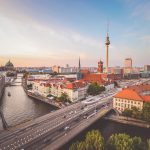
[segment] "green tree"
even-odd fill
[[[150,150],[150,139],[148,139],[147,142],[147,146],[148,150]]]
[[[109,149],[110,147],[116,150],[132,150],[132,146],[133,142],[132,138],[128,135],[126,134],[114,134],[112,135],[111,135],[108,141],[108,144],[107,142]]]
[[[94,82],[90,84],[88,88],[87,93],[90,95],[97,95],[101,93],[101,92],[105,90],[105,87],[101,86],[96,82]]]
[[[78,141],[74,143],[69,147],[69,150],[77,150],[77,149],[79,142]]]
[[[62,93],[60,97],[58,99],[61,101],[66,102],[70,102],[69,95],[68,97],[67,93]]]
[[[133,142],[133,150],[146,150],[146,146],[144,142],[141,141],[143,140],[139,137],[134,137],[132,138]]]
[[[142,113],[137,107],[132,107],[132,117],[135,118],[139,118],[140,120]]]
[[[145,104],[144,102],[143,110],[142,111],[143,119],[149,122],[150,122],[150,103],[146,102]]]
[[[142,119],[142,111],[141,111],[136,107],[131,107],[133,108],[129,109],[128,108],[123,111],[122,114],[123,115],[127,117],[131,117],[139,119]]]
[[[123,116],[130,117],[132,116],[132,110],[130,109],[125,109],[122,113]]]
[[[84,141],[78,142],[78,141],[74,143],[69,147],[69,150],[86,150],[86,145]]]
[[[115,87],[119,87],[117,81],[114,81],[114,85]]]
[[[98,130],[93,130],[91,131],[86,134],[86,136],[85,140],[79,143],[80,142],[77,142],[71,145],[69,149],[70,150],[104,150],[104,139],[101,134]]]
[[[86,150],[86,143],[84,141],[80,141],[82,142],[78,143],[77,148],[76,150]]]
[[[86,150],[104,150],[104,139],[101,134],[98,130],[93,130],[89,132],[86,134],[85,144],[86,142]]]

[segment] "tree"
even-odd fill
[[[132,138],[133,142],[133,150],[146,150],[146,146],[144,142],[141,141],[143,140],[139,137],[134,137]]]
[[[132,146],[133,142],[132,138],[128,135],[126,134],[114,134],[112,135],[111,135],[109,139],[107,144],[109,145],[107,146],[113,148],[111,149],[120,150],[132,150]]]
[[[122,113],[123,116],[130,117],[132,116],[132,110],[130,109],[125,109]]]
[[[114,81],[114,85],[115,87],[119,87],[117,81]]]
[[[147,146],[148,150],[150,150],[150,139],[148,139],[147,142]]]
[[[86,143],[83,141],[82,141],[77,145],[77,149],[75,150],[86,150]]]
[[[62,93],[60,97],[58,99],[61,101],[66,102],[70,102],[69,95],[68,97],[67,93]]]
[[[54,76],[58,75],[58,72],[55,71],[50,75]]]
[[[150,103],[146,102],[145,104],[144,102],[143,110],[142,111],[143,119],[149,122],[150,122]]]
[[[91,131],[86,134],[86,137],[84,141],[78,142],[75,143],[70,146],[69,150],[104,150],[104,139],[101,134],[98,130],[93,130]]]
[[[89,132],[86,134],[85,144],[86,142],[86,150],[104,150],[104,139],[101,134],[98,130],[93,130]]]
[[[132,107],[132,117],[135,118],[139,118],[140,120],[142,113],[137,107]]]
[[[78,141],[74,143],[69,147],[69,150],[77,150],[77,149],[79,142]]]
[[[128,108],[123,111],[122,114],[123,115],[127,117],[131,117],[135,118],[142,119],[142,111],[141,111],[136,107],[131,107],[133,108],[129,109]]]
[[[90,95],[97,95],[101,93],[101,92],[105,90],[105,87],[101,86],[96,82],[94,82],[90,84],[88,88],[87,93]]]

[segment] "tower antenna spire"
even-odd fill
[[[107,19],[107,35],[108,37],[109,29],[109,19]]]

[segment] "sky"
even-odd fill
[[[97,62],[101,59],[106,65],[106,54],[105,41],[107,29],[107,24],[109,21],[109,30],[110,42],[111,42],[109,50],[109,66],[122,66],[125,58],[131,57],[133,61],[133,66],[142,66],[146,64],[150,64],[150,10],[150,0],[0,0],[0,65],[4,65],[9,59],[13,62],[14,66],[51,66],[56,65],[65,66],[65,64],[69,64],[71,66],[77,66],[79,57],[80,57],[82,66],[97,66]]]

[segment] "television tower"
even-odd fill
[[[106,41],[105,43],[106,47],[106,73],[108,74],[109,60],[109,47],[110,43],[109,38],[109,33],[108,35],[109,31],[109,23],[107,24],[107,28]]]

